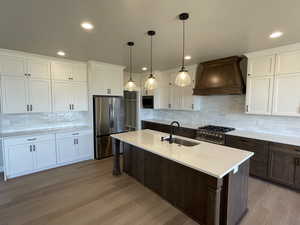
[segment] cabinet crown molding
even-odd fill
[[[291,51],[300,50],[300,42],[294,44],[286,45],[278,47],[266,49],[258,51],[251,52],[245,53],[244,54],[247,58],[251,58],[260,56],[264,56],[273,55],[278,53],[287,52]]]
[[[102,66],[107,68],[111,68],[124,70],[126,68],[125,66],[113,64],[107,63],[96,61],[90,60],[89,62],[88,60],[88,65],[90,66],[97,65]]]

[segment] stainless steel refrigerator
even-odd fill
[[[124,127],[124,99],[121,97],[99,96],[94,96],[93,100],[94,106],[94,117],[95,149],[95,158],[100,159],[112,156],[112,147],[110,135],[112,134],[124,132],[126,131]]]

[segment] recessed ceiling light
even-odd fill
[[[192,57],[189,55],[187,55],[183,58],[186,60],[190,60]]]
[[[91,30],[95,27],[90,23],[88,22],[84,22],[81,24],[82,28],[83,28],[87,30]]]
[[[284,34],[282,32],[278,31],[274,32],[268,37],[273,38],[278,38],[282,36]]]
[[[147,71],[148,68],[146,67],[142,67],[142,71]]]
[[[63,51],[59,51],[58,50],[57,55],[61,56],[65,56],[67,54]]]

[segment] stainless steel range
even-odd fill
[[[207,125],[209,126],[200,127],[198,128],[196,138],[197,140],[209,142],[217,144],[224,145],[225,143],[225,133],[235,130],[234,128],[223,127],[219,126]]]

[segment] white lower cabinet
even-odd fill
[[[37,142],[33,144],[33,148],[36,165],[35,166],[36,169],[41,169],[50,167],[56,165],[57,159],[56,155],[55,142],[54,140],[47,140],[45,141]]]
[[[19,137],[9,138],[4,140],[5,161],[6,171],[6,176],[10,178],[22,175],[27,174],[56,165],[55,135],[40,135],[42,136],[26,137]]]
[[[40,171],[51,168],[93,158],[93,135],[92,130],[78,130],[80,131],[52,134],[39,135],[30,137],[26,136],[14,137],[5,138],[3,142],[4,153],[5,177],[7,178],[11,178]]]
[[[58,163],[62,163],[62,164],[70,162],[77,161],[81,159],[89,158],[93,158],[93,144],[92,131],[88,130],[85,131],[71,132],[56,134],[56,143],[58,158]]]
[[[7,155],[7,174],[8,176],[12,176],[32,171],[34,168],[34,160],[32,152],[30,150],[30,144],[19,144],[17,145],[12,145],[6,146],[5,151],[6,149]]]

